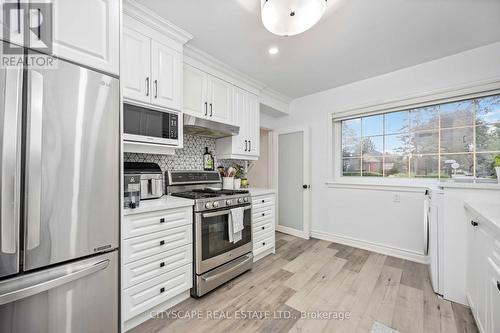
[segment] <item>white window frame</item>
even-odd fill
[[[389,101],[384,103],[373,103],[369,105],[364,105],[334,112],[328,114],[328,180],[326,184],[331,187],[355,187],[359,186],[363,188],[377,186],[415,188],[419,189],[437,185],[445,181],[437,179],[403,178],[395,178],[351,176],[347,177],[342,175],[342,154],[341,121],[349,119],[400,111],[469,99],[484,97],[491,95],[500,94],[500,80],[496,79],[478,84],[460,86],[449,89],[439,91],[423,93]]]

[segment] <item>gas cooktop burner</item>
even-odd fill
[[[197,199],[214,198],[219,196],[219,195],[212,193],[206,193],[194,191],[185,191],[187,192],[183,192],[173,193],[170,195],[180,197],[191,199]]]

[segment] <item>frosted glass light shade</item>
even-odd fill
[[[271,32],[277,35],[284,36],[290,36],[299,34],[309,29],[319,21],[325,12],[327,0],[261,0],[261,13],[263,25]]]

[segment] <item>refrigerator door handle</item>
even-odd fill
[[[19,220],[19,207],[20,165],[19,152],[20,132],[19,128],[20,120],[20,111],[22,102],[21,95],[22,72],[21,68],[12,69],[6,70],[6,81],[4,101],[4,114],[3,123],[0,129],[0,146],[1,156],[0,173],[2,181],[0,199],[0,209],[1,213],[0,220],[0,253],[9,254],[13,254],[17,253],[17,236]]]
[[[64,284],[74,281],[95,273],[108,267],[111,260],[107,259],[99,262],[90,264],[83,268],[72,272],[68,274],[48,279],[39,283],[22,288],[9,290],[0,294],[0,306],[9,303],[35,295],[48,290],[53,289]]]
[[[26,216],[27,220],[27,229],[26,233],[27,237],[27,250],[34,249],[40,245],[41,182],[42,146],[42,120],[43,98],[43,78],[42,74],[34,70],[29,70],[28,75],[29,89],[28,94],[29,139],[27,163],[27,185],[26,189],[27,197],[27,212]]]

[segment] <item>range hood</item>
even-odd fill
[[[183,118],[184,124],[184,133],[194,135],[215,138],[220,138],[238,135],[239,133],[239,127],[222,123],[207,119],[189,115],[184,114]]]

